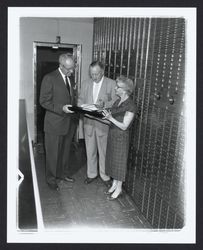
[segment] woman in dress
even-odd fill
[[[133,81],[121,75],[116,81],[117,82],[115,90],[116,94],[119,98],[113,105],[110,111],[104,110],[103,112],[104,118],[110,122],[110,127],[108,137],[106,156],[106,174],[114,179],[113,180],[112,185],[109,190],[105,193],[109,195],[107,200],[113,200],[117,198],[121,195],[122,191],[122,185],[125,180],[126,172],[127,168],[127,164],[129,145],[129,128],[133,120],[136,109],[133,101],[130,96],[133,91]]]

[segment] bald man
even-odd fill
[[[59,58],[59,65],[58,69],[46,75],[43,79],[41,87],[40,98],[40,103],[42,107],[46,109],[46,112],[44,122],[45,142],[46,162],[46,179],[47,183],[50,188],[55,190],[59,190],[58,181],[56,180],[61,179],[68,182],[74,182],[74,179],[69,176],[69,156],[71,144],[75,131],[77,123],[77,120],[74,113],[68,108],[76,103],[74,86],[75,84],[73,80],[72,73],[74,72],[75,64],[72,55],[68,54],[62,54]]]

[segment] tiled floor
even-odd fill
[[[150,228],[150,225],[145,220],[126,193],[119,199],[112,201],[108,201],[104,192],[107,188],[99,177],[95,181],[88,185],[84,184],[84,180],[86,176],[86,160],[84,147],[82,143],[76,150],[73,146],[71,164],[73,176],[76,180],[75,184],[62,182],[59,183],[60,191],[53,191],[49,189],[45,181],[45,176],[44,155],[43,150],[37,149],[35,155],[35,161],[41,201],[44,224],[46,229],[64,229],[74,227],[79,227],[114,228]]]

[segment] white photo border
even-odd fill
[[[43,7],[9,7],[8,10],[8,104],[8,114],[7,127],[8,131],[7,142],[7,150],[8,154],[7,159],[7,235],[7,242],[28,243],[126,243],[196,243],[196,8],[116,8],[77,8],[65,7],[61,8]],[[61,232],[56,231],[50,232],[43,231],[37,232],[19,232],[16,227],[16,185],[15,187],[18,165],[18,126],[14,126],[19,119],[19,103],[20,65],[20,54],[19,50],[20,46],[20,17],[47,17],[68,18],[72,17],[77,18],[100,17],[164,17],[170,18],[179,17],[185,18],[186,22],[186,75],[185,79],[186,93],[186,136],[185,153],[186,173],[185,188],[186,192],[185,227],[180,230],[143,230],[133,229],[119,230],[107,230],[83,228],[68,230]]]

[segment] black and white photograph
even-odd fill
[[[196,104],[196,8],[129,8],[13,7],[8,7],[8,129],[7,146],[8,150],[7,187],[7,241],[21,243],[144,243],[195,243],[196,237]]]

